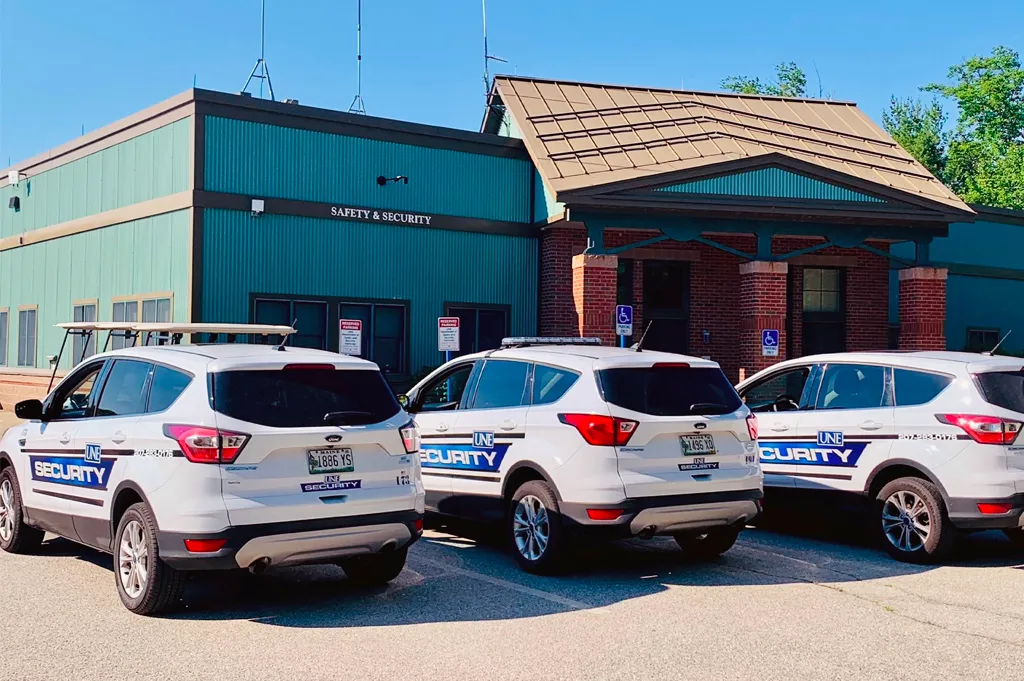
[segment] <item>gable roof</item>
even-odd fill
[[[852,103],[834,101],[616,86],[505,76],[497,76],[482,128],[492,133],[500,122],[496,105],[504,104],[544,181],[561,202],[574,192],[594,193],[595,188],[647,179],[657,185],[657,176],[692,171],[714,175],[741,162],[792,160],[801,168],[820,171],[823,177],[887,196],[894,196],[947,213],[972,215],[973,211]]]

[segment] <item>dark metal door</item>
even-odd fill
[[[643,322],[646,335],[643,348],[669,352],[686,353],[689,345],[690,269],[688,261],[668,261],[646,260],[643,265]],[[639,338],[634,334],[634,341]]]

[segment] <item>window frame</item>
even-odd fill
[[[741,400],[754,413],[779,413],[800,412],[813,410],[817,399],[818,386],[814,385],[814,381],[820,376],[814,370],[819,365],[806,363],[787,366],[771,373],[760,379],[745,386],[740,396]],[[746,396],[748,392],[785,374],[801,370],[806,371],[803,387],[800,395],[796,396],[798,408],[794,410],[788,410],[780,412],[775,410],[757,411],[747,405]],[[804,403],[804,397],[808,397],[808,404]],[[815,399],[810,399],[812,391]]]
[[[130,356],[114,356],[106,359],[106,365],[103,370],[102,385],[94,402],[91,406],[92,414],[89,418],[100,419],[141,417],[147,415],[150,394],[156,363],[147,359]],[[102,415],[97,413],[98,406],[105,392],[109,378],[117,361],[143,364],[147,365],[148,369],[142,390],[143,404],[143,411],[131,414],[116,414]]]
[[[533,376],[535,362],[528,360],[499,357],[495,358],[488,357],[479,361],[467,384],[466,390],[468,391],[472,381],[472,394],[470,399],[466,401],[465,411],[490,411],[500,409],[516,409],[531,407]],[[477,407],[476,402],[480,380],[489,362],[504,362],[524,364],[528,367],[519,404],[488,407]]]
[[[561,366],[547,362],[537,362],[531,362],[531,368],[528,377],[526,391],[529,398],[529,402],[523,406],[548,406],[553,405],[560,401],[568,391],[572,389],[582,376],[582,372],[568,367]],[[534,391],[536,370],[538,366],[557,370],[575,376],[573,380],[558,398],[552,401],[535,403],[533,399]]]
[[[890,407],[897,408],[910,408],[926,406],[935,400],[945,392],[952,384],[956,379],[956,375],[936,370],[902,366],[889,367],[892,379],[889,381],[892,390],[891,403]],[[906,371],[942,377],[950,379],[948,384],[944,387],[929,400],[922,403],[907,405],[900,405],[897,396],[897,389],[895,376],[897,371]]]
[[[817,378],[817,382],[812,409],[816,411],[857,411],[873,409],[890,409],[894,407],[893,372],[892,366],[860,361],[835,361],[820,363]],[[818,402],[825,384],[825,377],[828,369],[833,366],[865,366],[883,369],[883,388],[881,404],[877,406],[865,407],[842,407],[838,408],[818,407]]]
[[[72,352],[70,358],[70,366],[73,367],[87,359],[97,354],[96,347],[97,332],[93,331],[87,336],[80,334],[75,334],[72,339]],[[99,321],[99,303],[98,299],[84,299],[72,301],[72,321],[77,321],[74,319],[77,308],[82,307],[82,308],[93,307],[93,322]],[[85,349],[87,353],[90,342],[92,346],[92,352],[83,357],[78,353],[75,352],[75,346],[78,338],[85,339]]]
[[[38,315],[39,305],[27,305],[18,307],[18,337],[17,346],[18,350],[17,365],[18,368],[36,368],[38,363],[38,330],[39,326]],[[33,311],[33,333],[32,331],[33,345],[32,349],[33,353],[31,364],[26,364],[22,363],[21,339],[21,326],[22,328],[21,313]]]
[[[252,297],[250,319],[251,323],[256,323],[257,305],[261,302],[284,302],[289,304],[289,315],[293,318],[285,323],[290,326],[295,322],[294,309],[296,303],[323,305],[324,309],[324,346],[320,350],[331,351],[332,344],[331,339],[332,334],[331,319],[331,302],[328,298],[311,296],[302,296],[292,297],[284,295],[280,296],[271,296],[260,295]],[[294,334],[290,334],[286,346],[294,347],[291,342]],[[256,341],[260,343],[264,338],[269,344],[271,336],[261,337]]]
[[[9,366],[9,344],[10,338],[9,334],[10,326],[10,311],[8,307],[0,307],[0,319],[3,319],[0,323],[0,336],[2,336],[2,343],[0,343],[0,367],[5,367]]]
[[[424,383],[422,388],[416,392],[410,403],[409,413],[435,413],[464,410],[466,396],[470,389],[476,387],[473,383],[474,371],[481,360],[477,358],[456,362],[446,367],[440,372],[428,383]],[[445,409],[422,409],[423,402],[422,398],[441,383],[468,366],[471,369],[459,401],[452,407]]]
[[[43,412],[46,423],[55,422],[80,421],[95,418],[96,401],[105,383],[110,364],[110,359],[88,359],[61,381],[45,399],[43,403]],[[76,388],[81,382],[80,377],[88,375],[97,364],[100,368],[90,393],[90,403],[84,415],[71,418],[55,418],[51,417],[53,406],[57,397],[66,395],[62,391],[66,384]]]
[[[113,320],[113,309],[115,304],[133,302],[137,303],[137,319],[135,323],[144,323],[144,302],[156,301],[159,310],[159,301],[165,299],[169,300],[169,311],[167,324],[174,321],[174,293],[167,291],[119,296],[111,298],[111,320]],[[166,336],[154,334],[152,338],[152,345],[159,345],[166,340]],[[145,343],[146,338],[136,338],[135,343]],[[127,342],[129,338],[125,337],[125,347],[131,347]],[[110,345],[113,346],[113,340]]]
[[[503,338],[508,337],[511,333],[511,304],[471,303],[455,302],[447,301],[444,304],[444,316],[455,316],[452,312],[453,309],[471,309],[475,311],[476,338],[474,339],[475,349],[471,350],[460,348],[459,355],[486,351],[479,348],[479,313],[481,310],[496,311],[501,311],[505,313],[505,329],[503,333]]]
[[[1001,329],[992,327],[967,327],[965,331],[965,351],[970,352],[984,352],[989,351],[992,349],[972,350],[971,347],[970,339],[972,332],[985,334],[992,333],[995,335],[995,342],[993,348],[998,343],[1001,337]]]

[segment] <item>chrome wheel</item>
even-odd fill
[[[138,597],[144,590],[148,581],[148,547],[141,522],[132,520],[127,523],[122,532],[120,540],[118,565],[121,585],[127,595],[133,599]]]
[[[9,479],[5,479],[0,486],[0,539],[5,542],[11,541],[14,531],[14,515],[15,511],[14,502],[14,494],[12,485]]]
[[[927,505],[918,495],[910,491],[898,490],[887,498],[882,506],[881,517],[883,530],[889,542],[898,549],[905,552],[913,552],[923,548],[931,532],[931,520]]]
[[[517,549],[523,557],[531,561],[539,560],[543,555],[549,543],[551,529],[549,516],[546,508],[538,497],[531,495],[526,495],[518,502],[513,515],[513,535]]]

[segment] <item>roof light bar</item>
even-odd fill
[[[601,346],[601,339],[596,337],[508,337],[502,339],[501,347],[520,347],[538,345],[568,345]]]

